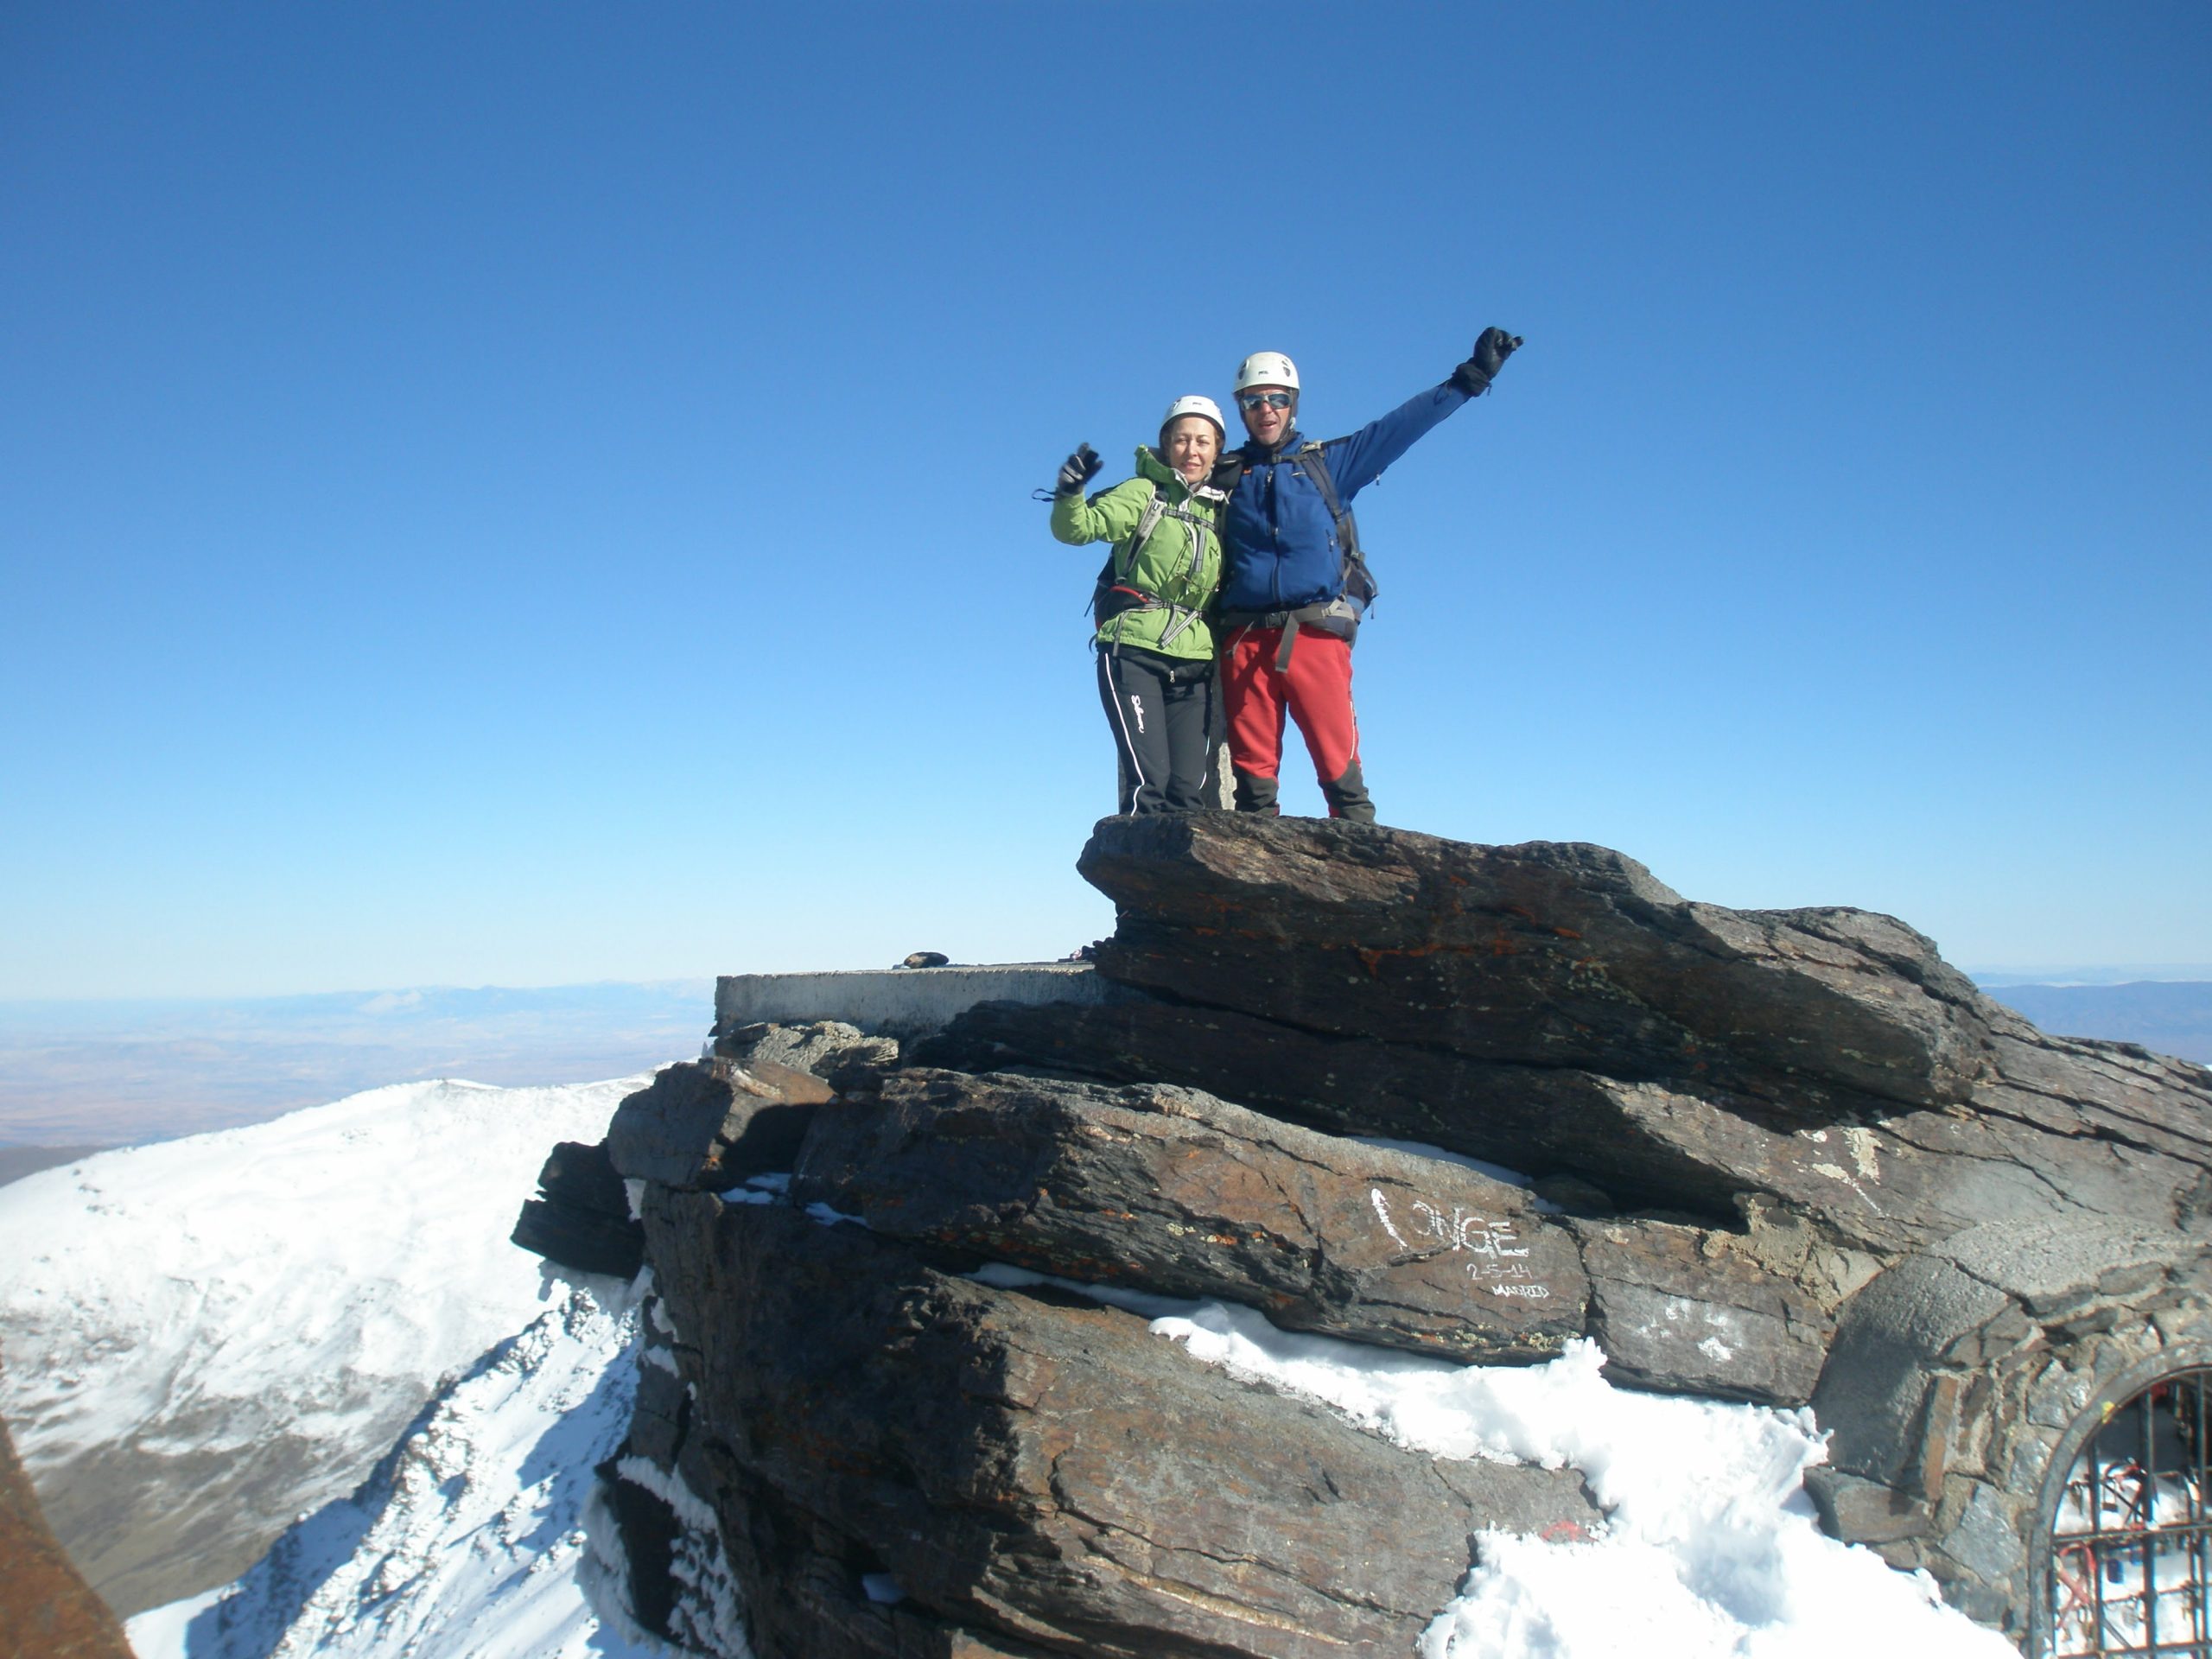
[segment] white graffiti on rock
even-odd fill
[[[1454,1205],[1449,1212],[1422,1199],[1412,1202],[1411,1231],[1425,1241],[1432,1238],[1452,1252],[1463,1252],[1474,1258],[1465,1265],[1470,1279],[1495,1295],[1534,1300],[1549,1299],[1550,1288],[1533,1277],[1526,1261],[1530,1250],[1518,1244],[1512,1219],[1481,1217]],[[1393,1222],[1387,1199],[1379,1188],[1370,1189],[1370,1202],[1385,1232],[1403,1250],[1416,1251]]]

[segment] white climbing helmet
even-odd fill
[[[1169,428],[1179,418],[1190,416],[1202,416],[1214,424],[1221,442],[1225,445],[1227,437],[1225,424],[1221,410],[1211,398],[1199,395],[1187,395],[1178,398],[1170,404],[1162,420],[1160,429],[1164,436]]]
[[[1288,357],[1280,353],[1262,352],[1248,356],[1238,366],[1232,391],[1240,393],[1255,385],[1281,386],[1294,391],[1300,390],[1297,368]]]

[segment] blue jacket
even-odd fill
[[[1342,556],[1331,514],[1319,493],[1292,458],[1305,442],[1294,429],[1271,449],[1248,442],[1242,451],[1244,470],[1225,509],[1222,526],[1229,560],[1218,601],[1224,612],[1271,612],[1326,602],[1342,591]],[[1467,395],[1448,382],[1421,393],[1357,432],[1325,443],[1321,456],[1341,501],[1346,505],[1422,435],[1469,400]]]

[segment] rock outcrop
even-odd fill
[[[1590,1294],[1574,1239],[1537,1211],[1528,1192],[1459,1165],[1305,1130],[1175,1085],[1119,1087],[914,1069],[895,1073],[822,1119],[798,1160],[791,1198],[856,1214],[874,1234],[937,1246],[967,1262],[1003,1261],[1082,1281],[1187,1297],[1223,1297],[1261,1307],[1277,1325],[1465,1359],[1513,1362],[1549,1357],[1584,1328]]]
[[[556,1145],[538,1176],[539,1196],[524,1203],[510,1240],[517,1246],[577,1271],[631,1278],[643,1266],[643,1231],[630,1214],[626,1187],[605,1145],[563,1142]]]
[[[1115,1079],[1181,1082],[1325,1128],[1403,1135],[1538,1173],[1572,1172],[1629,1204],[1681,1209],[1730,1225],[1762,1204],[1816,1221],[1842,1272],[1864,1277],[1888,1256],[1992,1221],[2122,1216],[2158,1230],[2188,1230],[2212,1217],[2212,1094],[2204,1069],[2122,1045],[2050,1038],[1976,990],[1920,935],[1891,918],[1853,911],[1736,912],[1682,900],[1622,855],[1580,844],[1481,849],[1395,830],[1216,817],[1105,822],[1080,867],[1118,906],[1120,925],[1098,954],[1101,972],[1159,997],[1080,1012],[985,1008],[961,1021],[937,1053],[970,1064],[1037,1063]]]
[[[1402,1653],[1466,1569],[1473,1529],[1575,1537],[1596,1513],[1571,1474],[1418,1459],[1322,1411],[1226,1380],[1109,1303],[1133,1292],[1239,1301],[1281,1325],[1465,1363],[1531,1362],[1589,1336],[1617,1382],[1816,1409],[1835,1439],[1814,1492],[1829,1529],[1930,1573],[1971,1614],[2024,1637],[2035,1618],[2051,1476],[2105,1393],[2212,1348],[2212,1076],[2127,1046],[2050,1039],[1979,993],[1902,923],[1849,909],[1744,913],[1683,900],[1622,855],[1589,846],[1472,847],[1370,826],[1213,816],[1102,823],[1080,868],[1118,906],[1097,965],[1120,991],[1077,1005],[977,1007],[899,1055],[760,1029],[625,1102],[608,1138],[613,1168],[637,1190],[661,1304],[630,1456],[669,1508],[709,1510],[765,1655]]]
[[[772,1062],[715,1061],[667,1067],[642,1095],[626,1101],[610,1127],[608,1146],[613,1166],[625,1177],[684,1190],[721,1190],[756,1173],[789,1170],[820,1105],[833,1096],[822,1078]]]
[[[734,1478],[715,1480],[716,1514],[748,1592],[761,1651],[823,1656],[900,1652],[963,1627],[990,1640],[1100,1655],[1404,1652],[1468,1564],[1468,1536],[1480,1526],[1581,1531],[1598,1514],[1573,1473],[1483,1463],[1442,1466],[1351,1427],[1319,1407],[1250,1391],[1149,1334],[1143,1319],[1077,1297],[1007,1293],[944,1271],[855,1226],[823,1227],[796,1210],[657,1190],[646,1203],[647,1233],[683,1357],[696,1364],[693,1418]],[[873,1571],[895,1580],[904,1609],[864,1623],[848,1587]],[[825,1592],[816,1556],[821,1531],[834,1538],[846,1573]]]

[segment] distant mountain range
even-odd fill
[[[255,999],[0,1002],[0,1147],[138,1144],[266,1121],[283,1112],[391,1084],[450,1077],[508,1087],[547,1086],[620,1077],[697,1054],[713,1019],[711,979],[646,983],[615,982],[542,988],[426,988]],[[0,1162],[0,1181],[29,1173]]]
[[[2124,983],[1994,983],[1983,980],[1983,989],[2052,1034],[2126,1040],[2153,1051],[2212,1065],[2212,981],[2143,981]]]
[[[696,1054],[712,1021],[711,980],[526,988],[424,988],[255,999],[0,1002],[0,1185],[100,1147],[137,1144],[265,1121],[283,1112],[384,1084],[449,1077],[510,1087],[554,1085],[626,1075]],[[2183,980],[2151,976],[2113,983],[2120,969],[2044,969],[2039,975],[1989,970],[1974,976],[1984,989],[2052,1033],[2133,1041],[2155,1051],[2212,1065],[2212,965]]]

